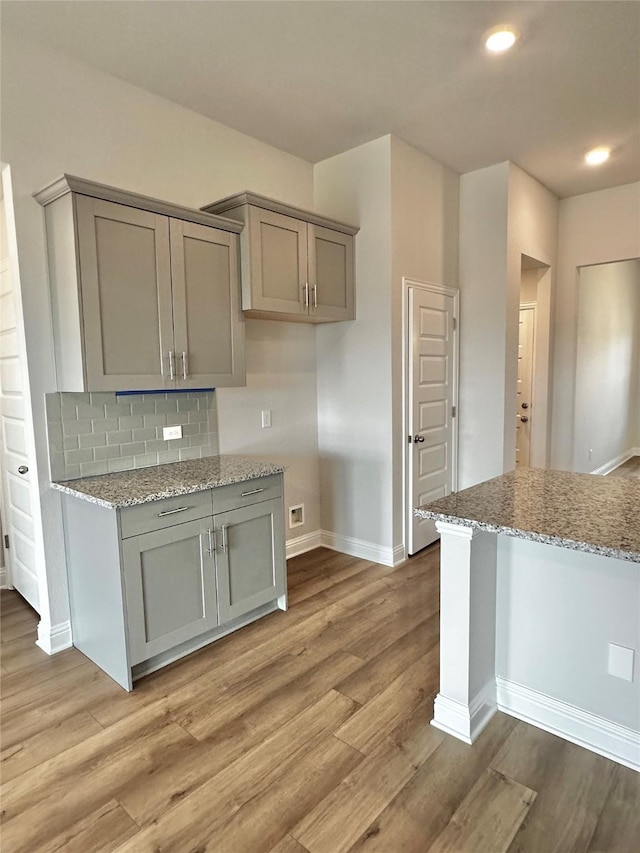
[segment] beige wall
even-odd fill
[[[64,172],[195,207],[245,188],[304,207],[313,205],[311,165],[149,93],[58,55],[2,35],[2,157],[12,168],[20,265],[37,447],[37,466],[42,502],[51,621],[54,625],[68,619],[65,567],[59,497],[48,488],[44,393],[56,391],[42,210],[30,194]],[[315,340],[314,329],[292,330],[288,324],[247,321],[247,388],[219,394],[218,405],[221,452],[257,448],[286,462],[286,503],[305,502],[307,525],[315,530],[319,522],[314,376]],[[260,426],[260,409],[271,408],[274,424],[268,438]]]
[[[579,272],[573,471],[591,472],[611,463],[638,447],[637,435],[638,417],[640,410],[639,383],[640,361],[640,260],[583,267]]]
[[[504,464],[506,324],[508,209],[508,187],[509,163],[501,163],[460,177],[460,332],[461,342],[460,365],[459,466],[458,486],[464,488],[502,473]]]
[[[378,550],[380,560],[397,561],[403,554],[404,529],[402,323],[402,276],[457,287],[457,237],[458,175],[395,137],[384,137],[314,166],[316,208],[322,213],[361,225],[356,244],[357,282],[357,323],[318,328],[318,400],[323,529],[344,537],[366,543]]]
[[[565,199],[560,202],[557,289],[554,318],[554,347],[551,466],[558,469],[571,470],[573,463],[573,442],[577,325],[578,306],[577,297],[578,267],[640,257],[640,182]]]
[[[514,164],[507,162],[461,176],[460,210],[461,366],[459,487],[464,488],[512,469],[515,465],[515,420],[517,393],[518,316],[520,297],[522,256],[527,256],[551,268],[537,286],[537,325],[542,328],[535,345],[546,358],[535,363],[540,376],[536,378],[537,396],[537,417],[542,424],[548,421],[545,400],[549,383],[550,347],[549,332],[557,242],[557,200],[546,188]],[[547,453],[545,429],[532,442],[533,464],[544,465]]]
[[[320,326],[317,331],[318,425],[322,518],[322,529],[338,536],[344,546],[351,540],[379,549],[381,556],[390,561],[393,541],[392,506],[392,379],[391,356],[391,242],[390,137],[384,137],[314,165],[315,207],[319,213],[361,226],[356,241],[357,292],[356,297],[356,321]]]
[[[509,293],[507,327],[507,372],[505,389],[508,411],[505,429],[504,467],[507,471],[515,466],[515,417],[517,397],[517,370],[519,305],[523,255],[546,270],[540,271],[537,283],[534,382],[531,433],[530,462],[533,467],[544,467],[548,465],[550,447],[550,420],[552,356],[552,303],[557,265],[558,199],[545,187],[517,166],[510,164],[509,177],[509,216],[508,261]]]
[[[403,413],[405,394],[403,371],[403,278],[458,288],[458,243],[459,175],[396,137],[391,137],[391,152],[392,267],[391,271],[392,313],[392,368],[393,380],[392,413],[394,545],[405,542],[404,527],[409,520],[406,506],[403,514],[405,482],[405,451],[407,446]]]

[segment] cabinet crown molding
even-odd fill
[[[69,193],[75,193],[125,205],[171,217],[214,227],[233,233],[240,233],[243,227],[243,223],[204,211],[160,200],[70,175],[66,173],[32,195],[43,207]]]
[[[292,217],[313,224],[353,236],[359,232],[359,227],[350,225],[276,200],[271,199],[250,191],[243,191],[200,208],[210,214],[220,215],[232,209],[246,205],[257,207]]]

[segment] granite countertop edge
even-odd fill
[[[130,507],[177,496],[191,494],[285,472],[286,466],[248,457],[220,456],[193,460],[188,463],[172,463],[135,469],[129,471],[64,481],[52,481],[51,488],[68,495],[110,509]],[[184,473],[185,479],[179,483],[175,482],[176,475]],[[222,465],[225,471],[210,471],[211,467]],[[162,483],[163,478],[171,480],[168,485]],[[135,482],[140,480],[147,482],[139,485]],[[173,466],[182,466],[179,471]],[[115,491],[116,495],[108,493]]]
[[[427,518],[460,526],[473,528],[489,532],[498,532],[513,537],[603,556],[612,557],[631,562],[640,562],[640,553],[632,550],[626,550],[537,532],[490,523],[439,512],[430,511],[424,508],[416,508],[413,513],[422,518]]]

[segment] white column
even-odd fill
[[[440,690],[435,700],[432,725],[468,743],[472,743],[496,711],[495,651],[496,601],[496,554],[497,534],[477,530],[467,526],[437,521],[436,525],[441,537]]]

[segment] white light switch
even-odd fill
[[[634,649],[627,648],[613,643],[609,643],[608,668],[608,673],[613,676],[632,682],[633,680]]]
[[[180,425],[175,426],[163,427],[163,440],[171,440],[178,439],[182,438],[182,426]]]
[[[262,410],[262,428],[267,428],[271,427],[271,410]]]

